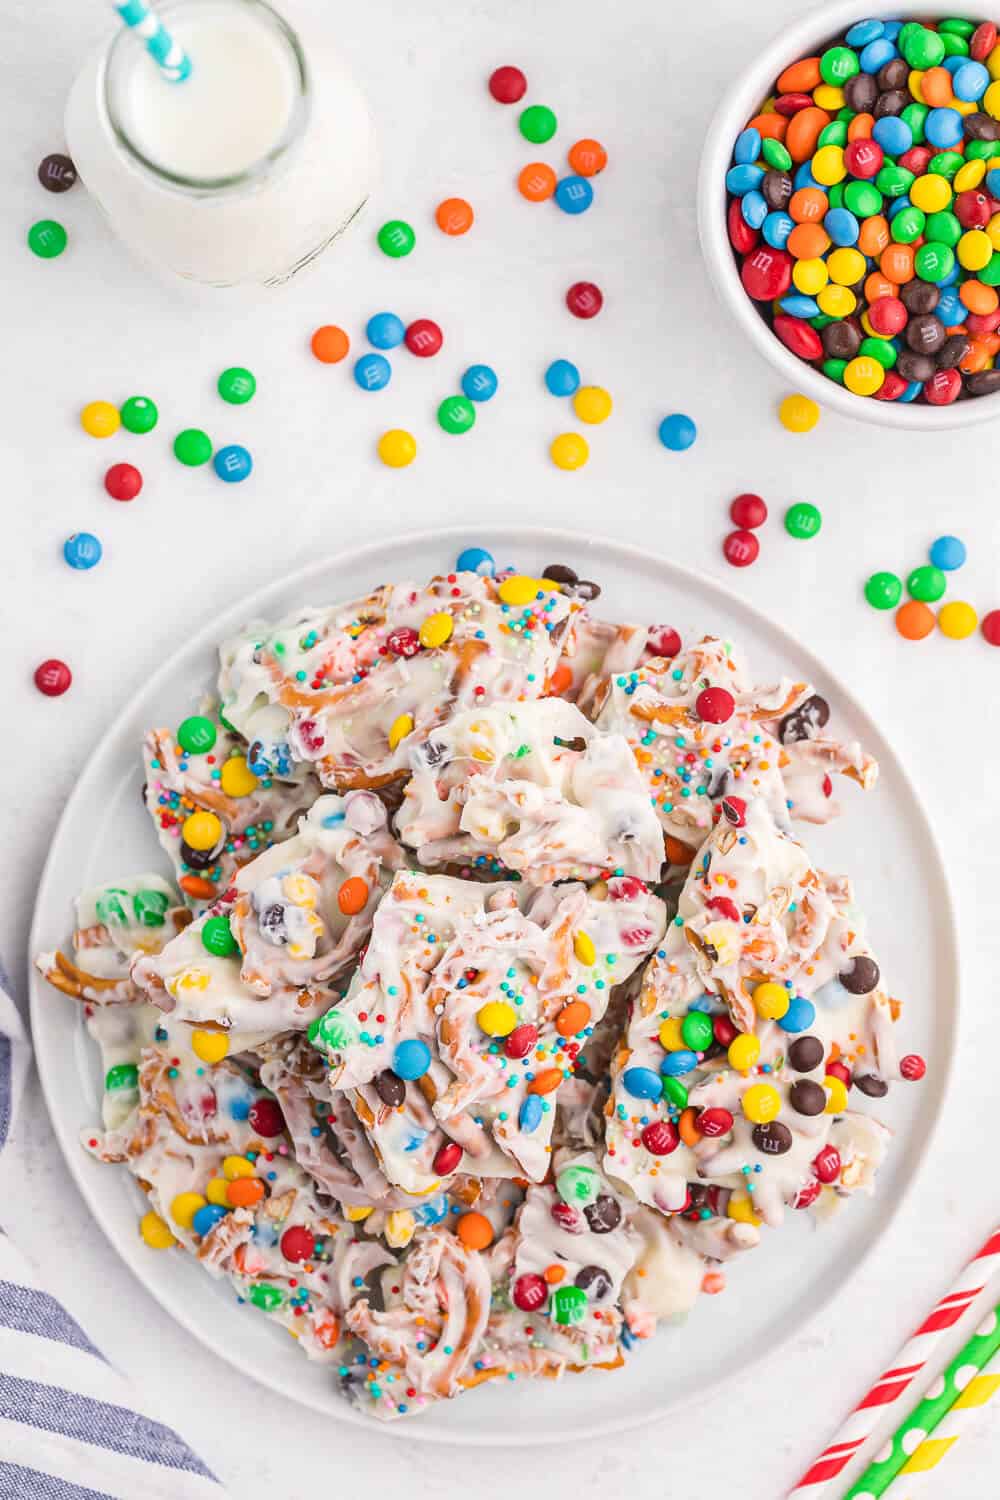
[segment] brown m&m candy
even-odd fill
[[[796,1112],[807,1117],[816,1116],[824,1112],[827,1102],[826,1092],[819,1083],[808,1079],[800,1079],[793,1084],[789,1093],[789,1102]]]
[[[876,961],[867,955],[862,954],[855,956],[849,966],[839,974],[840,984],[850,993],[856,995],[866,995],[877,987],[880,977],[880,971]]]
[[[752,1132],[752,1141],[757,1150],[766,1155],[781,1155],[790,1150],[793,1142],[792,1134],[788,1127],[779,1120],[755,1125]]]
[[[603,1193],[591,1204],[585,1206],[583,1210],[588,1225],[593,1233],[603,1234],[613,1231],[621,1222],[621,1209],[616,1199],[609,1195]]]
[[[824,1057],[824,1050],[823,1045],[819,1038],[811,1035],[798,1037],[788,1048],[788,1063],[798,1072],[810,1072],[820,1065]]]
[[[853,1081],[856,1087],[865,1095],[872,1098],[883,1098],[888,1092],[888,1082],[874,1074],[854,1075]]]
[[[830,716],[830,708],[828,703],[821,695],[813,694],[795,709],[782,719],[779,729],[779,736],[781,743],[786,744],[815,737],[818,731],[826,725]]]
[[[391,1108],[398,1108],[405,1100],[405,1085],[402,1079],[390,1070],[384,1070],[374,1079],[375,1089],[382,1102]]]
[[[37,170],[38,180],[45,189],[54,193],[62,193],[70,189],[77,182],[77,173],[73,162],[66,154],[52,153],[43,158]]]

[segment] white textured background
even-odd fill
[[[965,537],[971,559],[949,591],[984,610],[1000,606],[996,428],[909,439],[827,416],[810,436],[786,435],[775,415],[783,389],[743,343],[733,341],[699,262],[693,196],[698,151],[717,95],[753,50],[800,10],[793,0],[680,6],[656,0],[516,0],[377,0],[337,7],[343,51],[371,97],[385,165],[367,220],[306,279],[248,310],[218,293],[196,300],[155,282],[119,249],[82,189],[51,197],[34,180],[38,159],[62,146],[61,109],[75,66],[106,23],[101,5],[39,0],[0,16],[3,325],[0,359],[3,545],[3,858],[0,946],[21,993],[33,891],[63,799],[112,711],[191,624],[310,557],[401,529],[493,518],[578,526],[635,541],[728,578],[849,677],[903,752],[941,837],[961,913],[966,1026],[949,1111],[917,1187],[883,1245],[827,1317],[744,1383],[695,1411],[606,1447],[518,1451],[515,1433],[491,1456],[390,1443],[378,1435],[327,1425],[254,1386],[236,1387],[226,1366],[187,1340],[121,1265],[88,1217],[54,1145],[36,1083],[3,1171],[0,1216],[109,1355],[137,1379],[243,1500],[294,1500],[323,1491],[473,1486],[475,1495],[685,1497],[731,1487],[749,1500],[776,1500],[997,1217],[1000,1198],[989,1149],[998,1078],[997,765],[999,656],[978,639],[907,644],[859,599],[863,577],[880,566],[905,574],[942,530]],[[384,308],[441,322],[446,347],[429,363],[396,356],[390,389],[363,395],[345,367],[319,367],[307,350],[317,324],[337,321],[359,342],[367,316]],[[615,395],[614,419],[592,432],[590,465],[567,475],[548,464],[547,442],[572,423],[540,384],[544,366],[563,355]],[[562,168],[567,145],[585,133],[604,140],[612,159],[582,220],[521,201],[512,184],[520,164],[541,157]],[[174,463],[168,439],[187,424],[252,448],[257,472],[239,489]],[[515,61],[529,74],[529,101],[550,103],[562,125],[549,147],[528,147],[484,83],[498,63]],[[437,403],[473,359],[495,365],[502,390],[465,439],[446,438],[433,423]],[[762,492],[773,506],[758,565],[736,576],[719,556],[728,499],[743,488]],[[76,423],[86,400],[151,394],[163,417],[153,436],[94,444]],[[950,1458],[940,1493],[979,1494],[1000,1460],[1000,1422],[987,1420]],[[386,472],[373,457],[376,434],[398,424],[417,434],[421,456],[409,471]],[[67,224],[71,248],[58,262],[36,261],[23,245],[29,223],[51,215]],[[147,480],[139,502],[115,506],[99,485],[107,462],[134,458]],[[217,371],[235,362],[255,370],[260,392],[249,408],[226,408],[213,393]],[[419,249],[407,262],[388,262],[372,244],[376,225],[398,215],[415,224]],[[779,524],[785,503],[805,497],[822,506],[825,529],[813,544],[792,543]],[[46,655],[65,656],[77,676],[70,696],[46,701],[31,686],[30,669]],[[61,561],[61,541],[76,528],[100,535],[106,559],[93,574],[72,574]],[[477,225],[466,239],[448,240],[432,226],[434,204],[453,193],[473,201]],[[660,416],[678,408],[696,417],[700,440],[686,455],[669,455],[654,438]],[[564,288],[580,277],[601,283],[607,307],[591,324],[574,321],[561,305]],[[331,0],[296,0],[288,16],[324,11]]]

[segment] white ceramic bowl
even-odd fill
[[[725,96],[709,128],[700,166],[698,193],[698,228],[703,251],[712,280],[734,320],[768,362],[797,390],[846,416],[899,430],[942,430],[971,425],[1000,416],[1000,394],[958,401],[944,407],[887,402],[856,396],[789,352],[775,335],[743,288],[727,230],[725,178],[737,135],[773,90],[775,78],[797,58],[816,54],[860,19],[936,19],[955,13],[974,21],[996,19],[996,15],[976,5],[961,5],[950,12],[941,0],[836,0],[790,25],[747,68]]]

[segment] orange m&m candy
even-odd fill
[[[320,361],[326,363],[337,363],[345,358],[350,348],[350,340],[344,330],[335,325],[324,325],[316,330],[312,337],[311,346],[314,356]]]
[[[518,178],[518,191],[530,202],[541,202],[553,196],[557,183],[556,172],[545,163],[529,163],[522,169]]]
[[[355,876],[344,881],[338,892],[338,905],[342,913],[349,916],[357,915],[362,911],[367,903],[370,893],[368,884],[363,878]]]
[[[911,599],[901,606],[896,613],[895,622],[898,633],[908,640],[922,640],[933,631],[936,623],[934,613],[925,603]]]
[[[435,216],[438,227],[445,233],[451,236],[466,234],[474,222],[474,212],[471,205],[465,200],[457,197],[444,200],[438,206]]]
[[[585,177],[596,175],[606,167],[608,158],[606,150],[601,143],[593,139],[585,138],[576,142],[569,150],[568,161],[574,172]]]
[[[476,1211],[471,1211],[459,1216],[456,1226],[457,1236],[466,1248],[480,1250],[487,1248],[493,1241],[494,1233],[491,1223],[485,1215]]]
[[[226,1200],[232,1207],[252,1207],[264,1197],[265,1189],[263,1182],[257,1177],[241,1177],[228,1183],[226,1189]]]
[[[580,999],[566,1004],[560,1012],[556,1020],[556,1028],[560,1035],[564,1037],[574,1036],[583,1031],[592,1016],[590,1006]]]

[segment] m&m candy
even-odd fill
[[[521,169],[517,181],[518,190],[523,197],[530,202],[542,202],[552,197],[555,193],[557,185],[557,177],[555,171],[546,163],[530,163]]]
[[[378,456],[387,467],[398,468],[408,466],[416,458],[417,448],[416,441],[412,434],[402,429],[392,429],[383,434],[377,445]]]
[[[243,367],[229,367],[219,375],[216,387],[221,398],[229,404],[240,405],[245,404],[252,399],[256,391],[256,379],[250,371]],[[123,409],[122,416],[125,423],[125,413]]]
[[[65,560],[70,567],[76,570],[88,570],[94,567],[100,562],[103,550],[99,539],[90,532],[73,533],[64,543],[63,552]]]
[[[688,450],[697,438],[697,426],[691,417],[681,413],[674,413],[664,418],[659,425],[658,433],[660,441],[669,450],[678,452]]]
[[[550,455],[555,466],[564,470],[574,470],[583,466],[589,458],[589,447],[583,435],[572,433],[565,433],[556,437],[550,445]]]
[[[68,241],[67,231],[62,224],[53,220],[40,220],[31,226],[27,235],[27,243],[33,254],[42,259],[55,259],[65,251]]]
[[[377,234],[377,243],[384,254],[391,258],[403,258],[411,253],[415,245],[415,234],[411,225],[401,220],[391,220],[382,225]]]
[[[817,403],[805,396],[796,394],[788,396],[782,400],[779,409],[779,417],[782,424],[787,430],[798,433],[808,432],[818,424],[820,412]]]
[[[382,312],[371,317],[366,325],[366,336],[369,342],[375,349],[382,350],[392,349],[402,343],[405,335],[405,325],[397,315],[389,312]]]
[[[603,293],[595,283],[581,281],[573,284],[568,290],[565,298],[568,309],[575,317],[586,320],[593,318],[600,312],[603,306]]]
[[[416,357],[427,358],[436,355],[443,345],[443,333],[438,324],[430,319],[423,318],[416,320],[407,327],[405,333],[406,346]]]
[[[559,359],[552,362],[547,369],[544,377],[546,386],[550,393],[557,396],[571,396],[578,388],[580,384],[580,373],[576,366],[566,359]]]
[[[59,696],[65,693],[72,683],[72,672],[66,663],[59,659],[51,658],[42,662],[36,669],[33,675],[35,684],[39,691],[46,696]]]
[[[1000,646],[1000,608],[989,612],[983,617],[980,627],[981,633],[988,644],[995,646]]]
[[[525,75],[518,67],[505,65],[494,70],[489,79],[488,86],[491,96],[498,102],[509,105],[518,102],[524,95],[527,89],[527,80]]]
[[[865,599],[874,609],[885,610],[896,608],[902,595],[902,581],[894,574],[885,571],[872,574],[867,581],[864,588]]]
[[[355,383],[365,391],[378,391],[384,389],[390,382],[392,375],[392,367],[383,354],[371,353],[362,356],[355,362],[353,373]]]
[[[915,568],[909,575],[906,581],[907,590],[912,598],[928,603],[935,602],[943,596],[947,586],[945,576],[941,569],[931,564]]]
[[[612,396],[604,389],[595,385],[578,388],[572,399],[573,410],[580,420],[589,424],[600,424],[610,416],[613,405]]]
[[[491,400],[498,388],[498,378],[495,371],[490,366],[483,364],[477,364],[469,367],[464,373],[460,382],[463,393],[469,400],[481,403]]]
[[[495,561],[491,553],[480,547],[471,547],[464,550],[459,555],[456,561],[456,570],[461,571],[473,572],[483,576],[493,576],[495,572]]]
[[[446,432],[453,435],[463,434],[474,426],[476,419],[475,405],[464,396],[452,396],[444,399],[438,407],[437,418],[440,427]]]
[[[206,433],[199,429],[185,429],[174,439],[173,450],[175,456],[183,465],[191,467],[200,466],[208,462],[212,455],[212,442]]]
[[[110,402],[99,400],[88,403],[81,412],[80,420],[83,430],[89,435],[96,438],[108,438],[119,430],[121,419],[118,409]]]
[[[104,477],[104,487],[108,494],[117,501],[126,502],[135,498],[142,489],[143,479],[140,471],[133,465],[126,463],[117,463],[108,469]]]
[[[751,530],[738,529],[728,534],[723,543],[723,553],[727,562],[736,567],[745,567],[750,565],[758,558],[760,547],[759,540]]]
[[[912,598],[898,608],[895,618],[896,629],[900,635],[909,640],[921,640],[931,634],[935,627],[936,621],[933,612],[926,603]]]
[[[607,151],[599,141],[587,138],[576,141],[568,153],[568,162],[574,173],[584,177],[595,176],[606,167],[608,159]]]
[[[142,396],[132,396],[125,401],[120,410],[121,425],[129,432],[140,435],[148,433],[156,427],[159,415],[157,406],[150,398]]]
[[[939,629],[944,636],[950,639],[965,639],[974,633],[978,623],[977,613],[971,605],[963,601],[952,601],[942,606],[938,613],[937,621]]]
[[[931,546],[929,556],[932,565],[945,572],[955,571],[964,565],[967,557],[967,550],[965,545],[957,536],[945,535],[936,539]]]
[[[557,130],[557,120],[553,111],[545,105],[532,105],[525,108],[521,113],[518,120],[518,127],[523,137],[534,144],[542,144],[550,140]]]
[[[59,153],[51,153],[42,160],[37,170],[38,180],[47,191],[59,194],[69,190],[77,182],[77,173],[73,162],[67,155]]]
[[[474,210],[468,202],[461,198],[449,198],[441,202],[436,209],[435,218],[438,227],[448,236],[460,236],[468,232],[474,221]]]
[[[213,466],[218,477],[227,483],[238,483],[248,478],[253,468],[252,456],[243,445],[232,444],[221,447],[214,455]]]
[[[785,514],[784,523],[787,534],[797,539],[809,539],[818,534],[822,525],[822,517],[818,508],[807,502],[799,502],[789,507]]]
[[[730,506],[730,516],[735,526],[742,529],[753,530],[763,525],[767,521],[768,511],[765,501],[757,494],[746,492],[735,497]]]
[[[586,211],[592,204],[594,195],[593,189],[589,181],[583,176],[573,175],[562,179],[557,185],[554,196],[557,206],[564,212],[571,215],[578,215]]]
[[[323,325],[312,334],[310,347],[316,359],[324,363],[337,363],[345,358],[350,348],[350,339],[344,330],[335,325]]]

